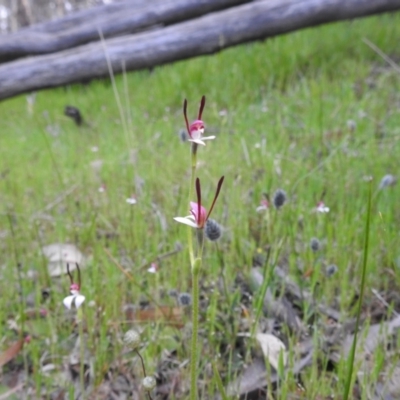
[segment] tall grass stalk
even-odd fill
[[[368,257],[369,241],[370,227],[371,211],[372,185],[372,181],[369,182],[368,202],[368,206],[366,215],[365,232],[365,237],[363,253],[363,260],[360,293],[358,301],[358,305],[355,328],[354,337],[350,354],[347,364],[348,371],[347,372],[347,379],[345,383],[345,389],[343,399],[348,400],[349,398],[352,382],[357,344],[358,332],[360,325],[360,321],[365,290],[366,283],[367,265]]]

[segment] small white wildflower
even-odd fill
[[[330,208],[325,205],[324,202],[320,201],[319,203],[318,201],[317,207],[316,205],[315,211],[319,213],[328,213],[330,210]]]
[[[269,203],[267,199],[262,199],[260,202],[260,204],[256,209],[257,212],[260,213],[268,210],[269,208]]]
[[[158,272],[159,268],[157,264],[156,263],[152,263],[148,269],[147,271],[150,273],[154,274]]]
[[[63,303],[64,304],[66,308],[71,309],[73,304],[77,308],[78,308],[82,305],[85,300],[85,296],[83,296],[80,292],[80,288],[78,284],[74,283],[72,283],[70,287],[70,291],[71,295],[64,298]]]
[[[132,195],[132,196],[126,199],[126,203],[132,205],[136,204],[137,202],[137,201],[134,195]]]

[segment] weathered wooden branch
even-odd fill
[[[108,70],[105,51],[115,74],[124,70],[137,70],[205,54],[210,54],[231,46],[329,22],[356,18],[400,9],[400,0],[261,0],[213,13],[185,22],[178,23],[164,28],[106,40],[105,45],[101,43],[92,43],[51,54],[27,58],[0,65],[0,100],[25,92],[108,76]]]
[[[218,11],[230,7],[248,2],[251,0],[155,0],[145,2],[141,0],[128,0],[126,1],[92,8],[55,20],[25,28],[15,33],[0,35],[0,62],[13,60],[24,56],[46,54],[63,50],[94,41],[100,41],[100,31],[104,38],[126,35],[151,28],[164,26],[198,17],[213,11]]]

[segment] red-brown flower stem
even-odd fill
[[[141,361],[142,368],[144,376],[145,377],[147,376],[145,366],[144,361],[141,355],[137,349],[136,348],[136,353],[140,359]],[[149,392],[147,392],[149,399],[152,400],[152,398]]]

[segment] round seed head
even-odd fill
[[[393,175],[389,174],[387,174],[382,178],[380,183],[379,185],[379,189],[383,189],[390,186],[394,185],[396,183],[396,179]]]
[[[335,274],[338,271],[338,267],[334,264],[329,265],[326,269],[326,275],[329,277]]]
[[[219,224],[214,220],[209,218],[206,222],[205,227],[205,235],[210,241],[214,241],[218,240],[221,236],[221,228]]]
[[[321,246],[320,241],[316,238],[312,238],[310,242],[310,247],[313,252],[317,252],[320,248]]]
[[[125,333],[123,341],[124,341],[125,345],[129,347],[133,350],[137,349],[139,347],[141,340],[140,335],[136,330],[130,329],[132,330],[129,330]]]
[[[281,189],[278,189],[274,194],[273,199],[273,203],[276,209],[280,209],[286,202],[287,200],[287,196],[285,191]]]
[[[189,306],[191,304],[192,300],[192,298],[190,294],[188,293],[180,293],[178,299],[180,305],[185,306]]]
[[[149,391],[153,390],[155,388],[156,384],[156,379],[152,376],[146,376],[143,380],[142,382],[144,390]]]

